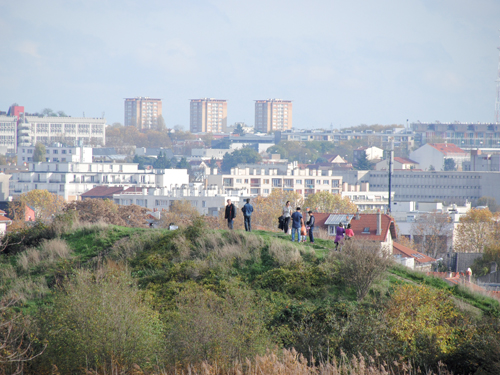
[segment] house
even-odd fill
[[[412,269],[418,269],[424,271],[430,271],[433,263],[437,260],[417,251],[411,249],[407,247],[396,242],[393,242],[393,252],[394,258],[397,262],[402,264]]]
[[[80,195],[82,200],[89,199],[108,199],[113,200],[113,194],[119,194],[124,190],[124,186],[110,186],[104,185],[106,186],[97,186]],[[141,190],[142,192],[142,187]]]
[[[373,146],[369,147],[363,146],[364,147],[360,147],[355,150],[353,150],[353,159],[354,161],[358,160],[362,157],[363,153],[366,155],[367,160],[373,161],[374,160],[382,159],[383,158],[384,150],[380,148]]]
[[[371,241],[375,241],[380,243],[383,250],[392,252],[393,240],[397,237],[395,223],[391,216],[383,214],[379,211],[374,214],[341,214],[337,213],[327,214],[315,214],[316,222],[316,226],[327,231],[328,235],[335,236],[336,230],[340,223],[344,223],[344,228],[347,224],[351,224],[351,228],[354,233],[354,237]]]
[[[420,165],[416,162],[410,159],[401,157],[394,157],[393,170],[399,170],[418,169]],[[389,159],[385,159],[375,164],[375,170],[388,170],[389,168]]]
[[[5,216],[6,214],[6,212],[2,210],[0,210],[0,236],[2,236],[6,233],[8,224],[9,225],[12,224],[12,220]]]
[[[462,162],[466,161],[470,159],[470,155],[459,147],[451,143],[439,143],[429,144],[429,143],[410,153],[409,157],[420,165],[423,170],[428,170],[445,171],[445,159],[452,159],[455,163],[457,169],[462,171]]]
[[[347,160],[346,160],[339,155],[337,154],[325,154],[321,156],[321,157],[325,159],[331,164],[346,164],[347,162]]]

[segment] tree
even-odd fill
[[[370,161],[369,161],[367,157],[366,152],[362,152],[361,154],[356,161],[356,166],[355,166],[357,170],[370,170],[372,169],[372,165]]]
[[[160,220],[158,224],[159,228],[168,228],[171,223],[181,227],[185,227],[193,224],[196,219],[200,217],[200,215],[196,207],[193,206],[190,201],[186,200],[176,200],[172,202],[172,203],[168,211],[162,211],[161,214]]]
[[[188,171],[191,170],[191,166],[185,157],[182,157],[180,161],[176,164],[175,168],[178,169],[188,169]]]
[[[45,145],[39,142],[38,141],[35,145],[35,147],[33,157],[33,161],[36,162],[45,162],[46,160],[46,150]]]
[[[222,166],[222,170],[228,172],[239,164],[250,163],[256,163],[262,160],[262,158],[258,152],[251,148],[241,148],[243,149],[233,151],[232,153],[226,153],[223,157]]]
[[[416,220],[412,225],[412,232],[415,243],[419,251],[435,258],[436,258],[438,253],[446,253],[448,249],[447,250],[448,237],[452,235],[453,231],[453,225],[449,216],[446,213],[434,212],[433,213],[423,214],[419,215]]]
[[[467,214],[461,217],[455,233],[454,250],[455,252],[478,253],[482,253],[486,247],[492,246],[495,242],[496,232],[496,223],[489,209],[475,209],[473,208],[467,212]]]
[[[317,211],[317,212],[330,213],[355,213],[357,210],[357,206],[350,201],[349,197],[343,197],[339,194],[333,194],[327,191],[322,191],[317,193],[309,195],[305,201],[305,206]]]
[[[456,165],[454,159],[450,158],[445,158],[444,161],[444,171],[455,171],[456,169]]]
[[[79,201],[74,201],[66,204],[64,208],[64,212],[73,211],[78,212],[78,219],[83,222],[96,223],[100,221],[104,222],[108,224],[133,227],[147,227],[150,210],[146,208],[135,205],[118,205],[107,199],[87,199]]]
[[[159,169],[168,169],[172,167],[170,160],[166,157],[166,152],[164,155],[161,150],[156,160],[154,161],[153,166],[154,168]]]
[[[18,220],[24,222],[25,220],[24,212],[26,206],[32,207],[35,212],[35,220],[40,220],[48,222],[52,221],[54,216],[62,212],[65,204],[63,197],[56,194],[51,193],[46,190],[33,190],[22,194],[13,201],[9,203],[9,210],[16,222]]]
[[[297,207],[303,207],[304,202],[302,196],[298,193],[291,191],[285,191],[278,189],[273,189],[271,193],[267,197],[257,196],[252,202],[254,209],[252,216],[252,222],[256,224],[264,227],[270,230],[277,229],[278,225],[278,217],[282,215],[283,209],[287,201],[290,201],[293,209]]]
[[[498,210],[498,206],[495,198],[486,196],[482,196],[484,197],[480,197],[476,202],[476,206],[486,206],[491,212],[495,212]]]
[[[159,115],[157,119],[157,129],[160,132],[162,132],[166,130],[166,126],[165,121],[162,115]]]
[[[234,131],[233,130],[233,134],[236,134],[241,136],[245,134],[243,127],[241,123],[238,123]]]
[[[428,169],[430,171],[435,171],[435,167],[432,165],[430,165]]]

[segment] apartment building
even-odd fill
[[[15,153],[17,146],[17,126],[18,118],[15,116],[0,115],[0,153],[4,154],[9,153]]]
[[[168,188],[144,188],[139,190],[131,188],[113,195],[113,201],[118,204],[123,205],[129,205],[134,204],[148,208],[155,212],[164,210],[168,211],[175,201],[186,201],[190,202],[192,206],[196,208],[201,215],[217,216],[219,212],[226,205],[227,199],[231,199],[232,203],[237,207],[242,207],[244,198],[248,196],[248,192],[245,190],[236,191],[238,190],[227,191],[215,185],[210,185],[205,187],[202,183],[188,183]]]
[[[125,109],[124,122],[125,126],[134,126],[141,130],[144,129],[157,129],[159,117],[162,116],[162,103],[161,99],[156,99],[148,97],[136,97],[134,98],[125,98]]]
[[[50,146],[46,146],[46,154],[44,162],[69,162],[92,163],[93,159],[93,151],[92,147],[78,146],[65,146],[59,143],[55,143]],[[35,152],[35,146],[23,146],[18,148],[17,157],[17,166],[27,165],[33,162],[33,156]]]
[[[139,170],[137,163],[89,163],[67,162],[39,162],[28,164],[29,170],[14,173],[10,181],[9,187],[10,195],[15,197],[32,190],[42,189],[61,196],[66,200],[76,200],[80,195],[97,186],[105,185],[110,186],[135,187],[171,187],[189,183],[189,177],[186,169]]]
[[[254,127],[256,132],[270,133],[271,132],[288,130],[292,128],[292,101],[279,99],[269,99],[265,100],[255,100],[255,123]]]
[[[193,133],[218,133],[225,132],[227,128],[227,100],[208,98],[203,98],[201,99],[192,99],[190,103],[190,131]]]
[[[102,118],[53,117],[25,116],[21,115],[18,125],[18,132],[17,143],[18,147],[26,147],[35,144],[39,142],[48,145],[57,142],[69,144],[74,144],[81,143],[85,145],[105,145],[105,132],[106,120]]]
[[[323,171],[319,170],[299,169],[297,163],[290,163],[286,169],[271,165],[260,165],[253,168],[248,167],[242,168],[232,168],[230,174],[209,174],[207,177],[208,184],[217,186],[227,191],[247,189],[251,196],[268,196],[274,188],[286,191],[293,191],[305,197],[309,195],[322,191],[326,191],[336,194],[340,194],[342,187],[342,178],[334,175],[331,170]]]
[[[415,133],[417,143],[422,145],[426,143],[443,142],[452,143],[463,149],[488,148],[500,148],[500,124],[496,123],[487,123],[447,122],[443,123],[437,121],[433,122],[419,122],[410,124],[411,128]]]

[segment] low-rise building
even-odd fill
[[[432,144],[426,144],[416,150],[411,152],[409,157],[420,165],[420,169],[427,170],[445,171],[445,159],[452,159],[454,162],[458,170],[462,170],[462,163],[470,158],[469,153],[452,143],[436,143]]]
[[[92,163],[93,153],[92,147],[80,146],[66,146],[59,143],[55,143],[45,147],[46,153],[44,162],[69,162],[88,163]],[[19,166],[26,165],[33,162],[33,156],[35,152],[35,145],[30,145],[28,146],[22,146],[18,148],[17,157],[17,165]]]
[[[393,170],[419,169],[419,165],[418,162],[416,162],[410,159],[401,157],[394,157]],[[378,170],[388,170],[389,168],[389,159],[385,159],[375,164],[375,169]]]
[[[337,195],[341,192],[342,182],[342,178],[334,175],[331,170],[322,171],[305,169],[300,169],[296,162],[284,166],[268,164],[256,165],[252,168],[248,167],[242,168],[238,167],[232,168],[230,174],[208,174],[207,179],[209,185],[215,185],[227,191],[245,189],[249,191],[251,196],[268,196],[273,189],[279,189],[285,191],[293,191],[305,197],[309,195],[322,191],[327,191]]]
[[[37,189],[43,189],[61,196],[66,200],[77,200],[80,195],[97,186],[101,185],[130,187],[134,186],[143,187],[171,187],[188,183],[189,179],[187,169],[138,170],[138,163],[85,163],[61,162],[57,163],[49,162],[28,163],[29,171],[14,173],[10,183],[10,196],[16,196]]]
[[[130,188],[113,195],[113,201],[118,204],[123,205],[128,205],[135,204],[150,209],[155,212],[168,211],[175,201],[186,201],[190,202],[192,206],[196,208],[201,215],[217,216],[220,210],[225,207],[227,199],[231,199],[232,203],[237,207],[242,206],[243,199],[248,196],[248,190],[229,190],[221,189],[215,185],[210,185],[206,187],[201,183],[190,183],[168,188]]]

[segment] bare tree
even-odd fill
[[[412,231],[413,237],[419,251],[435,258],[436,258],[439,253],[446,253],[448,248],[448,237],[452,235],[453,229],[453,224],[448,214],[437,212],[430,213],[419,215],[412,226]]]

